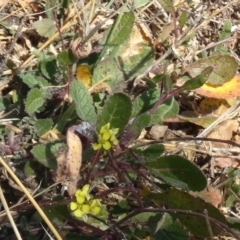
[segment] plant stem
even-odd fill
[[[110,152],[109,151],[109,155],[112,165],[112,166],[118,173],[120,179],[128,186],[131,191],[131,192],[136,199],[138,203],[139,207],[143,208],[144,207],[142,202],[141,199],[136,191],[129,183],[124,177],[122,173],[122,170],[118,167],[117,163]]]

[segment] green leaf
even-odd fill
[[[6,111],[10,104],[10,100],[6,97],[0,97],[0,110],[5,111]]]
[[[38,81],[36,80],[36,76],[30,73],[25,73],[27,74],[21,73],[17,75],[22,79],[24,83],[28,85],[29,88],[32,88],[38,85]]]
[[[212,85],[214,86],[221,85],[231,80],[235,75],[238,68],[238,64],[237,60],[229,55],[214,55],[209,57],[201,59],[200,59],[193,63],[192,65],[188,66],[187,70],[191,76],[191,77],[195,77],[200,74],[205,69],[210,66],[213,67],[213,71],[210,75],[208,80],[207,83]]]
[[[238,218],[232,217],[230,219],[230,217],[226,220],[228,220],[228,227],[235,231],[236,232],[240,235],[240,224]]]
[[[40,36],[44,37],[49,38],[53,36],[57,30],[57,29],[55,25],[54,21],[48,18],[44,18],[44,19],[34,22],[32,25],[33,28],[36,29],[36,30]]]
[[[44,59],[40,62],[40,66],[41,70],[45,77],[49,79],[53,79],[55,74],[56,74],[58,70],[57,66],[57,62],[55,57],[50,57],[46,59]]]
[[[155,112],[151,115],[151,123],[152,125],[157,124],[162,124],[163,119],[170,118],[170,117],[174,117],[178,114],[179,108],[179,106],[176,100],[172,97],[170,98],[169,98],[159,106]]]
[[[139,148],[134,150],[134,152],[135,152],[141,155],[141,156],[144,160],[144,162],[149,162],[154,161],[158,158],[163,154],[165,149],[163,145],[161,144],[153,144],[151,145],[145,149],[143,149]]]
[[[6,65],[9,69],[14,70],[15,70],[17,66],[16,65],[13,61],[14,60],[8,59],[6,63]]]
[[[163,88],[163,92],[170,93],[173,88],[173,82],[171,78],[169,77],[171,76],[164,76],[163,74],[162,80]]]
[[[98,64],[94,70],[93,75],[92,81],[92,85],[93,85],[104,79],[106,79],[106,81],[105,81],[112,89],[119,85],[124,81],[124,77],[123,73],[119,68],[115,60],[108,58],[106,58]]]
[[[131,101],[128,96],[122,93],[116,93],[110,97],[108,101],[105,105],[98,123],[98,129],[99,129],[103,126],[108,123],[110,123],[111,128],[119,128],[119,132],[121,132],[130,119],[132,106]]]
[[[71,50],[67,49],[69,50],[66,50],[62,52],[59,53],[57,57],[58,61],[61,66],[68,66],[74,62],[74,56]]]
[[[43,135],[44,133],[48,132],[51,128],[53,123],[52,119],[39,119],[35,122],[34,127],[34,128],[36,132],[39,137]]]
[[[219,40],[223,40],[228,38],[231,37],[231,32],[232,24],[230,20],[226,20],[224,23],[222,32],[220,33]],[[218,52],[222,54],[227,54],[229,53],[229,49],[225,46],[227,45],[223,43],[224,44],[217,45],[215,48],[217,53]]]
[[[78,81],[73,81],[70,85],[70,94],[72,97],[74,101],[76,107],[76,111],[78,115],[83,121],[87,121],[92,124],[95,125],[97,121],[97,116],[93,105],[93,101],[91,96],[87,89],[83,83]]]
[[[73,103],[63,114],[60,119],[57,123],[55,127],[54,128],[58,130],[60,132],[62,132],[64,128],[67,123],[71,118],[75,110],[75,106]]]
[[[152,217],[156,215],[156,213],[148,212],[144,212],[140,213],[136,215],[131,218],[131,222],[137,223],[142,222],[146,222],[148,221],[150,217]]]
[[[45,101],[44,97],[45,97],[44,91],[39,89],[34,89],[30,90],[27,96],[26,102],[25,104],[25,108],[26,112],[30,115],[34,113],[41,107],[44,105]]]
[[[116,216],[114,217],[118,216],[122,216],[120,215],[125,214],[129,212],[131,207],[130,208],[129,202],[125,200],[121,200],[117,205],[111,206],[111,208],[109,209],[112,215]]]
[[[158,1],[165,10],[171,13],[175,11],[173,3],[171,0],[158,0]]]
[[[66,148],[66,145],[61,143],[57,143],[53,144],[54,143],[49,143],[45,145],[42,144],[36,145],[32,148],[31,152],[38,162],[39,162],[46,167],[56,170],[57,168],[57,162],[56,158],[60,155],[64,148]]]
[[[27,177],[31,176],[35,174],[34,168],[32,167],[33,163],[33,161],[27,161],[24,167],[24,173],[26,177]]]
[[[72,2],[71,0],[64,0],[60,3],[62,3],[62,7],[67,9],[70,5]],[[51,1],[50,0],[50,2],[51,2]]]
[[[48,81],[41,77],[34,75],[30,73],[21,73],[17,75],[21,78],[22,78],[23,82],[29,86],[29,88],[38,87],[36,86],[41,87],[45,87],[51,85],[48,82]]]
[[[151,109],[156,101],[158,100],[160,96],[160,92],[158,88],[154,88],[156,89],[151,89],[142,93],[141,95],[136,97],[133,102],[133,107],[132,116],[130,117],[134,117],[142,113]]]
[[[150,0],[134,0],[134,6],[136,9],[144,6],[150,2]]]
[[[206,209],[208,213],[208,217],[213,218],[217,221],[219,221],[224,224],[226,224],[226,220],[223,214],[216,208],[211,204],[206,202],[200,198],[193,196],[186,192],[176,189],[172,188],[167,191],[163,193],[150,193],[148,196],[156,205],[160,206],[164,205],[168,206],[168,209],[173,209],[173,214],[169,213],[173,216],[177,217],[180,221],[194,235],[202,237],[210,237],[209,229],[208,229],[205,217],[196,216],[191,214],[193,212],[203,214],[205,209]],[[217,227],[211,222],[211,228],[214,235],[216,235],[222,232],[222,229]],[[182,214],[174,213],[174,209],[179,210],[184,210],[189,211],[189,214]]]
[[[184,158],[176,155],[172,155],[168,156],[162,157],[154,161],[150,162],[146,162],[145,164],[149,169],[156,177],[160,178],[170,185],[180,188],[187,189],[194,191],[200,191],[204,189],[207,185],[207,181],[205,176],[203,173],[195,164]]]
[[[235,195],[231,194],[230,197],[229,195],[225,201],[225,206],[223,207],[231,208],[234,204],[234,203],[237,199],[236,200],[236,195],[234,194]]]
[[[124,134],[123,138],[127,139],[129,141],[135,139],[137,139],[140,134],[144,128],[148,127],[150,123],[151,119],[151,115],[150,117],[149,113],[143,113],[135,118],[131,125],[126,129],[126,135]]]
[[[194,78],[193,78],[185,83],[182,87],[184,90],[192,90],[200,87],[205,83],[206,83],[209,78],[209,77],[213,70],[213,67],[208,67],[202,71],[201,74],[198,75]]]
[[[180,17],[179,24],[180,28],[182,29],[186,23],[188,19],[188,15],[187,11],[183,11]]]
[[[224,23],[223,28],[223,30],[220,35],[219,40],[223,40],[229,38],[231,36],[231,32],[232,24],[230,20],[226,20]]]
[[[158,222],[155,228],[152,232],[154,232],[154,240],[188,240],[189,238],[187,233],[180,224],[180,223],[176,221],[174,223],[173,219],[170,214],[164,214],[163,216]],[[148,220],[150,220],[151,223],[154,217]]]
[[[54,20],[54,14],[52,10],[51,12],[52,8],[52,7],[55,3],[57,6],[58,2],[57,4],[56,0],[52,1],[53,0],[46,0],[45,5],[45,12],[47,16],[49,19]]]
[[[44,208],[44,211],[47,217],[52,223],[57,225],[59,224],[67,218],[69,217],[69,207],[66,205],[59,205],[57,206],[51,205],[50,204]],[[58,198],[53,199],[53,202],[58,202],[63,201],[63,197],[57,196]]]
[[[116,21],[111,31],[110,30],[110,35],[108,39],[106,44],[111,46],[118,45],[122,44],[125,40],[127,40],[131,32],[134,22],[135,17],[133,12],[127,12],[129,13],[124,13],[124,14],[119,16]]]

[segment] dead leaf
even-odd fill
[[[230,167],[235,167],[233,168],[239,167],[239,165],[238,161],[234,160],[235,159],[224,157],[220,158],[215,158],[214,161],[214,166],[223,169]]]
[[[92,49],[92,46],[89,40],[87,43],[83,44],[82,43],[82,38],[80,37],[76,39],[71,43],[70,47],[74,56],[77,58],[82,58],[86,57],[90,54]]]
[[[45,9],[42,4],[35,1],[31,1],[30,0],[29,5],[32,9],[34,13],[39,13],[44,11]]]
[[[52,19],[47,18],[45,19],[43,19],[33,23],[32,26],[38,33],[41,36],[48,38],[52,37],[57,30],[57,29],[55,25],[54,21],[50,20]]]
[[[166,133],[167,129],[168,131],[168,126],[160,125],[155,125],[153,126],[152,126],[146,137],[152,139],[157,140],[164,137]]]
[[[238,131],[237,130],[239,125],[237,120],[227,120],[223,122],[222,122],[220,126],[217,126],[217,128],[215,128],[208,134],[207,138],[212,138],[224,140],[231,140],[233,136],[233,133]],[[224,148],[228,147],[229,144],[221,142],[214,142],[211,144],[215,147]]]
[[[59,140],[64,139],[64,137],[60,132],[55,129],[51,130],[43,134],[40,138],[41,142],[56,142],[54,141]]]
[[[199,109],[201,114],[211,114],[214,116],[219,116],[221,115],[231,107],[231,106],[227,100],[225,99],[207,98],[206,98],[202,100],[199,105]]]
[[[92,77],[91,70],[89,66],[90,65],[84,64],[80,65],[79,65],[76,70],[76,76],[77,80],[81,82],[88,88],[91,86],[92,82]]]
[[[68,150],[67,152],[59,156],[57,159],[58,166],[56,171],[54,175],[54,180],[57,182],[61,182],[66,181],[68,182],[67,186],[69,186],[67,190],[70,196],[74,195],[77,189],[77,184],[80,178],[79,172],[82,164],[82,143],[80,139],[76,133],[75,135],[75,132],[76,126],[69,128],[66,135]]]
[[[229,55],[213,55],[208,57],[199,59],[192,64],[188,66],[187,67],[186,69],[191,77],[195,77],[200,74],[201,74],[204,69],[210,66],[213,67],[213,71],[211,73],[208,78],[207,84],[213,87],[223,86],[223,85],[231,80],[236,74],[236,72],[238,68],[238,64],[237,60],[233,57]]]
[[[6,126],[5,124],[6,128],[14,132],[15,133],[19,134],[23,132],[23,130],[18,128],[18,127],[15,126],[11,124],[6,124]]]
[[[78,66],[76,72],[76,76],[77,80],[83,83],[91,94],[94,93],[102,93],[106,92],[110,94],[112,93],[111,87],[105,82],[104,83],[104,79],[102,80],[101,80],[93,85],[92,84],[92,76],[90,67],[86,64],[83,64]]]
[[[211,98],[224,99],[228,98],[239,97],[240,95],[240,75],[237,75],[229,81],[221,85],[217,86],[212,85],[208,83],[206,83],[201,87],[194,91],[200,95],[205,96]]]
[[[112,94],[112,90],[110,86],[105,82],[99,82],[95,84],[90,88],[89,87],[89,91],[92,95],[92,93],[103,93],[105,92],[109,94]]]
[[[135,24],[134,25],[132,31],[130,35],[130,38],[127,45],[124,48],[123,54],[121,56],[123,60],[123,61],[128,60],[131,56],[138,55],[142,52],[142,46],[143,44],[147,46],[152,46],[152,40],[150,36],[143,30],[143,25]]]
[[[181,113],[182,114],[178,116],[181,120],[185,120],[186,122],[190,122],[203,127],[205,128],[212,124],[217,118],[218,117],[210,116],[203,116],[199,117],[199,114],[196,114],[196,112],[190,111],[185,111]]]
[[[160,36],[158,37],[161,42],[163,42],[169,37],[171,33],[174,28],[174,23],[172,22],[170,23],[169,23],[163,26]]]
[[[196,194],[197,193],[193,194],[196,195],[200,197],[206,201],[210,203],[216,207],[218,207],[218,206],[222,201],[222,196],[221,192],[217,189],[213,187],[210,185],[208,185],[207,188],[200,192]]]

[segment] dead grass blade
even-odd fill
[[[61,236],[59,234],[55,228],[45,214],[38,204],[25,187],[21,182],[14,172],[11,169],[4,160],[0,157],[0,163],[10,175],[16,183],[22,190],[38,212],[48,226],[56,238],[58,240],[62,240]]]
[[[8,217],[10,223],[12,227],[16,237],[18,240],[22,240],[22,238],[17,228],[12,216],[7,203],[2,190],[1,185],[0,188],[0,199],[2,203]]]

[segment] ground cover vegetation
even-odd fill
[[[239,114],[240,110],[239,39],[240,2],[234,1],[134,0],[130,1],[60,0],[32,1],[26,0],[0,0],[0,7],[0,115],[0,159],[1,169],[0,196],[1,202],[0,225],[0,239],[63,239],[67,240],[84,239],[132,239],[167,239],[171,240],[198,239],[240,239],[239,182],[239,150],[240,145]]]

